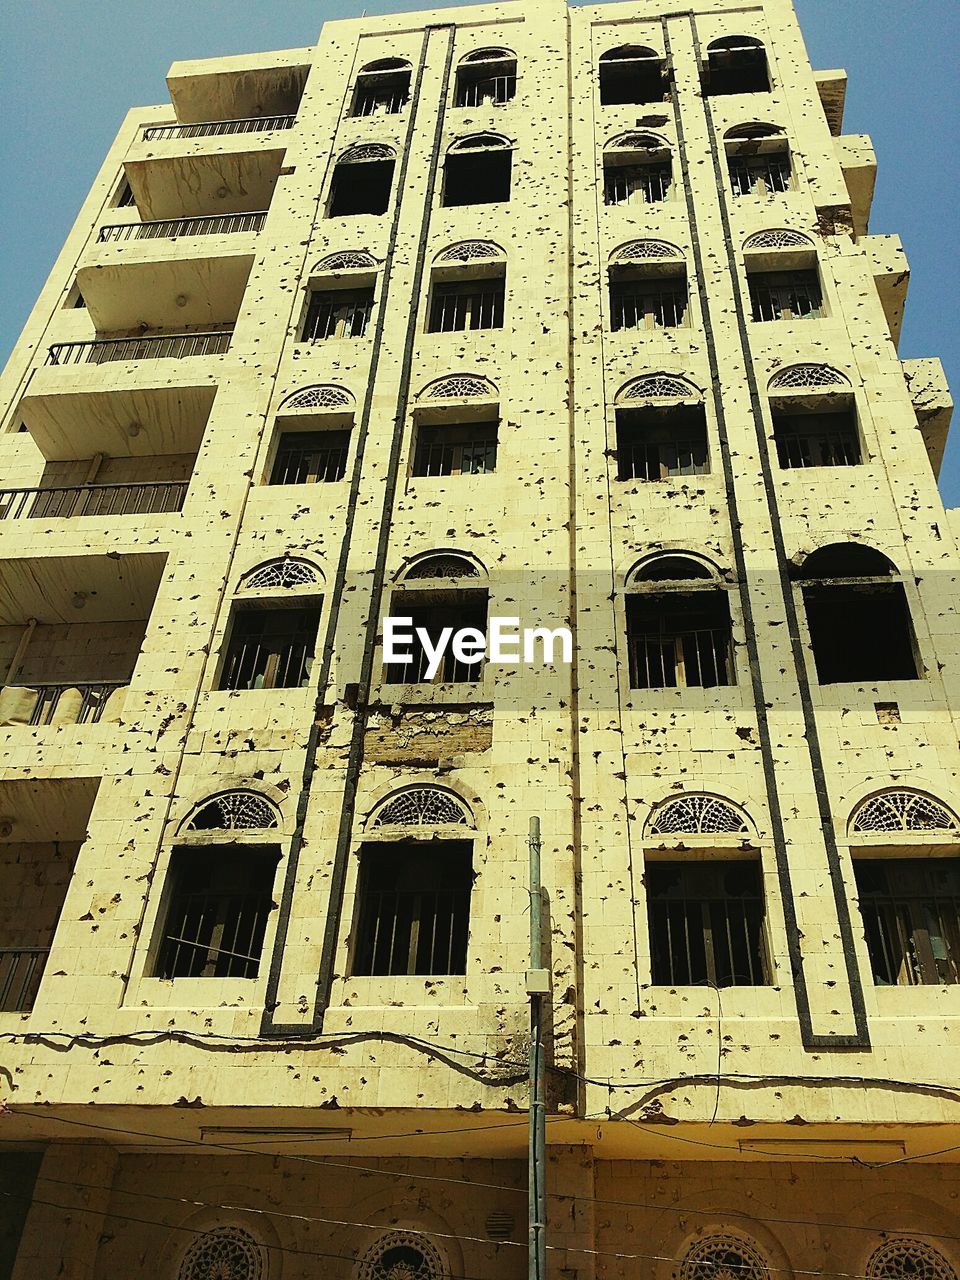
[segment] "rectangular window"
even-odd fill
[[[771,981],[765,942],[765,912],[760,866],[755,861],[713,860],[706,862],[646,862],[644,880],[647,892],[653,984],[665,986],[689,986],[709,983],[718,987],[766,985]]]
[[[499,53],[489,58],[479,58],[476,62],[463,64],[457,69],[454,105],[458,107],[469,107],[476,108],[503,105],[515,99],[517,84],[517,62],[512,58]]]
[[[611,324],[612,330],[672,328],[685,325],[688,301],[686,279],[682,276],[626,279],[611,279],[610,292]]]
[[[855,466],[862,462],[859,434],[855,413],[848,409],[834,411],[813,413],[773,411],[774,436],[781,468],[786,469],[833,466]]]
[[[670,163],[662,164],[628,165],[604,165],[604,203],[608,205],[657,203],[666,200],[672,184],[672,169]]]
[[[434,427],[422,426],[418,429],[413,471],[414,476],[451,476],[488,474],[495,471],[498,439],[498,423],[494,421],[463,424],[451,424]]]
[[[504,310],[505,280],[501,277],[454,283],[438,283],[434,287],[430,313],[429,332],[447,332],[499,328],[503,326]]]
[[[350,430],[322,430],[310,432],[282,432],[269,484],[275,485],[304,484],[339,481],[344,477],[349,448]]]
[[[753,321],[760,322],[809,318],[819,318],[822,313],[822,295],[818,274],[814,269],[790,272],[751,272],[748,277]]]
[[[960,858],[916,858],[908,859],[854,859],[854,865],[860,909],[862,913],[874,982],[879,985],[955,985],[960,983]]]
[[[359,909],[353,975],[362,976],[465,974],[472,880],[472,843],[465,841],[432,841],[420,843],[396,843],[363,846],[358,889]]]
[[[328,213],[329,217],[364,215],[383,215],[389,208],[395,161],[389,160],[372,160],[354,163],[342,162],[336,166],[333,178]]]
[[[374,295],[373,286],[349,290],[311,291],[306,315],[298,341],[309,342],[337,338],[364,337],[372,310]]]
[[[257,978],[267,918],[272,906],[272,893],[278,857],[275,851],[232,846],[228,848],[185,848],[174,850],[170,865],[170,896],[158,951],[155,976],[166,979],[189,977]]]
[[[783,152],[750,156],[734,156],[729,159],[729,170],[732,189],[735,196],[764,195],[784,193],[790,189],[791,171],[789,155]]]
[[[430,593],[400,592],[394,596],[391,611],[392,617],[411,617],[414,639],[406,650],[411,654],[410,661],[387,664],[384,669],[384,684],[442,683],[466,683],[482,679],[483,660],[468,663],[459,660],[448,644],[438,670],[428,678],[429,655],[415,637],[417,627],[426,631],[433,649],[445,628],[454,632],[464,628],[474,628],[485,633],[487,622],[487,592],[470,589]]]
[[[509,201],[511,192],[512,154],[511,150],[498,148],[489,150],[472,150],[448,155],[445,161],[442,202],[443,207],[460,207],[470,205]]]
[[[351,115],[359,117],[401,113],[409,98],[411,72],[405,69],[400,71],[366,72],[359,77],[352,106]]]
[[[735,683],[728,595],[723,589],[685,592],[645,592],[628,595],[627,610],[631,688],[638,689],[729,686]]]
[[[238,609],[234,617],[219,689],[224,690],[243,690],[304,687],[309,680],[321,610],[319,605],[307,608],[258,608],[247,605]]]
[[[705,413],[702,405],[690,406],[685,405],[662,409],[618,410],[616,415],[618,480],[658,480],[676,476],[708,474],[709,467]]]
[[[846,583],[804,585],[802,589],[806,615],[819,684],[918,679],[918,671],[910,612],[902,582],[878,583],[874,582],[858,585]]]

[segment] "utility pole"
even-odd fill
[[[527,974],[527,989],[530,999],[528,1199],[529,1217],[529,1280],[546,1280],[546,1248],[545,1063],[543,1039],[543,1001],[550,991],[550,972],[543,965],[540,819],[534,816],[530,821],[528,845],[529,850],[530,934],[531,951],[530,968]]]

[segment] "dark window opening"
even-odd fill
[[[244,690],[303,687],[308,683],[314,652],[321,611],[319,605],[303,608],[262,608],[246,605],[239,608],[234,617],[219,688],[223,690]]]
[[[855,411],[849,408],[815,412],[791,412],[774,409],[772,414],[775,441],[781,468],[786,469],[833,466],[853,466],[862,463],[860,440]]]
[[[960,858],[933,858],[854,860],[857,889],[874,982],[878,985],[955,985],[960,983]]]
[[[761,42],[752,37],[732,36],[715,41],[708,47],[708,61],[704,87],[706,93],[713,96],[771,91],[765,49]]]
[[[719,987],[767,985],[771,979],[765,939],[765,910],[760,865],[754,861],[712,860],[708,862],[646,862],[644,874],[648,905],[653,984],[665,986],[682,986],[708,984]]]
[[[614,332],[624,329],[657,329],[685,326],[688,301],[687,284],[685,275],[658,276],[631,276],[620,271],[610,272],[610,286],[611,327]]]
[[[791,167],[789,155],[785,150],[779,152],[751,156],[741,155],[731,155],[728,162],[731,184],[734,195],[738,197],[753,195],[763,196],[788,192],[791,184]]]
[[[278,858],[276,851],[233,846],[226,848],[186,848],[174,850],[170,865],[170,898],[165,917],[155,971],[157,977],[168,979],[188,977],[257,978],[267,919],[273,905],[272,892]]]
[[[359,904],[353,974],[357,976],[449,975],[466,973],[471,888],[473,883],[472,844],[468,841],[431,841],[427,843],[394,843],[364,846],[361,852],[358,893]]]
[[[350,163],[345,161],[337,165],[334,172],[328,213],[330,217],[361,215],[383,215],[389,208],[395,161],[391,159]]]
[[[509,201],[511,192],[512,152],[506,148],[469,150],[448,154],[445,160],[442,204],[445,208]]]
[[[445,332],[502,328],[504,320],[505,281],[503,276],[459,282],[442,282],[434,285],[430,309],[428,332]]]
[[[819,318],[822,314],[822,293],[819,279],[816,269],[788,272],[750,272],[748,278],[753,322],[763,322],[809,318]]]
[[[604,165],[604,204],[609,205],[658,203],[667,199],[672,185],[672,167],[670,161],[632,164],[617,164],[607,160]]]
[[[517,61],[507,54],[496,51],[480,51],[475,55],[469,55],[456,72],[455,107],[479,107],[503,105],[513,100],[516,94],[517,76]]]
[[[124,177],[118,190],[114,203],[114,207],[118,208],[125,207],[136,207],[133,193],[128,180]]]
[[[840,582],[804,584],[803,596],[818,680],[822,684],[918,679],[918,672],[909,607],[902,583],[848,583]]]
[[[488,474],[495,471],[498,439],[498,422],[494,420],[460,424],[445,424],[441,426],[419,426],[413,471],[414,476],[448,476]]]
[[[386,59],[362,69],[358,76],[350,114],[355,117],[395,114],[400,112],[409,100],[411,77],[410,64],[398,59]]]
[[[640,104],[670,101],[670,83],[662,58],[649,48],[627,46],[604,53],[599,62],[600,103],[604,105]]]
[[[335,338],[364,337],[372,310],[374,297],[373,285],[356,289],[315,290],[310,293],[306,316],[298,340],[302,342],[312,342]]]
[[[306,484],[338,481],[344,478],[349,447],[350,429],[304,432],[282,432],[269,483],[273,485]]]
[[[413,632],[413,639],[405,648],[410,660],[385,664],[384,684],[444,683],[464,683],[481,680],[483,671],[483,659],[471,662],[460,661],[448,642],[438,669],[433,675],[427,675],[431,659],[426,650],[416,637],[416,629],[423,629],[429,638],[431,650],[435,648],[442,632],[449,628],[454,633],[463,628],[473,628],[486,635],[488,598],[486,590],[466,589],[431,593],[415,592],[399,592],[394,595],[391,612],[392,617],[409,617],[413,620],[406,629]]]
[[[651,408],[618,410],[616,415],[618,480],[659,480],[675,476],[708,474],[709,468],[706,423],[703,405],[680,405],[664,408]]]
[[[627,597],[628,644],[631,688],[638,689],[729,686],[735,683],[729,603],[726,592],[720,589],[634,593]]]

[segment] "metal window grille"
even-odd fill
[[[392,1231],[379,1239],[365,1256],[358,1271],[356,1280],[442,1280],[448,1273],[437,1250],[420,1231]]]
[[[155,126],[144,126],[143,131],[143,140],[153,140],[183,139],[246,133],[289,128],[295,124],[296,115],[281,115],[187,124],[170,124]]]
[[[504,284],[502,280],[459,284],[438,284],[434,290],[429,328],[430,332],[447,332],[499,328],[503,326],[504,314]]]
[[[618,410],[617,415],[617,455],[619,480],[658,480],[674,476],[704,474],[709,473],[709,465],[706,428],[702,406],[684,407],[677,408],[640,410]]]
[[[194,1238],[187,1248],[176,1280],[262,1280],[266,1271],[264,1251],[248,1233],[240,1228],[233,1226],[216,1228]]]
[[[658,985],[766,985],[770,980],[764,933],[765,908],[759,864],[752,862],[727,860],[720,862],[689,863],[648,861],[643,876],[647,891],[653,984]]]
[[[860,906],[874,980],[879,985],[955,985],[960,983],[960,858],[856,860],[854,864]]]
[[[326,483],[338,481],[344,478],[349,448],[350,430],[299,433],[287,432],[282,434],[270,480],[271,485]]]
[[[854,831],[875,833],[911,831],[944,831],[955,832],[959,829],[957,819],[944,805],[921,792],[909,789],[889,789],[866,799],[857,809],[852,824]]]
[[[636,689],[728,686],[735,683],[729,608],[725,593],[719,591],[693,592],[645,593],[631,597],[628,603],[628,640],[631,686]]]
[[[468,424],[460,426],[423,427],[419,429],[413,472],[417,476],[443,476],[488,474],[495,471],[497,452],[497,422]]]
[[[472,847],[469,842],[431,842],[427,845],[393,843],[385,846],[368,846],[362,851],[356,955],[353,973],[368,976],[465,974],[472,874]]]
[[[50,948],[0,948],[0,1012],[28,1012],[33,1008]]]
[[[606,165],[604,169],[604,202],[607,206],[629,203],[658,203],[667,199],[672,183],[672,168],[669,164],[628,165]]]
[[[613,331],[638,328],[649,329],[679,327],[685,325],[687,312],[687,292],[685,279],[679,278],[667,280],[644,282],[638,280],[629,284],[612,284],[610,296],[611,306],[611,324]]]
[[[172,887],[158,952],[156,976],[168,979],[186,977],[257,978],[266,922],[271,907],[276,858],[270,851],[232,847],[228,849],[174,850],[170,871]]]
[[[739,1237],[723,1233],[709,1236],[694,1243],[687,1252],[681,1266],[678,1280],[735,1280],[770,1280],[770,1273],[758,1250]]]
[[[71,698],[71,723],[80,724],[95,723],[99,721],[110,697],[117,689],[125,687],[129,681],[119,681],[92,683],[34,684],[19,686],[34,691],[37,696],[29,723],[36,726],[48,725],[54,723],[65,723],[65,706],[61,705],[65,694],[80,694],[80,701],[75,706]]]
[[[479,107],[491,105],[502,105],[514,100],[516,93],[517,77],[515,71],[492,75],[473,72],[469,74],[462,71],[458,74],[457,89],[455,105],[459,107]]]
[[[862,460],[858,431],[849,414],[832,413],[828,414],[806,414],[774,417],[774,433],[780,466],[784,469],[829,466],[858,466]]]
[[[400,113],[409,100],[411,75],[409,71],[395,72],[369,72],[359,76],[351,115],[357,117],[364,117]]]
[[[114,224],[101,227],[98,236],[98,242],[103,243],[139,239],[175,238],[190,236],[228,234],[260,231],[267,215],[265,211],[248,213],[230,214],[150,221],[138,223]]]
[[[783,152],[763,155],[730,157],[729,172],[733,194],[738,197],[742,196],[786,193],[790,189],[791,171],[789,156]]]
[[[81,363],[101,364],[106,362],[162,358],[182,358],[193,356],[225,353],[229,349],[233,330],[221,330],[214,332],[159,335],[132,338],[110,339],[54,344],[48,350],[46,365],[61,365]]]
[[[750,273],[749,284],[753,321],[760,322],[809,318],[820,318],[822,310],[822,292],[816,271],[801,271],[792,273]]]
[[[883,1243],[871,1256],[867,1264],[865,1273],[867,1280],[957,1280],[957,1274],[945,1257],[927,1241],[899,1237]]]
[[[227,651],[220,688],[228,690],[243,690],[302,687],[308,684],[320,615],[320,608],[302,609],[241,609],[235,618]]]
[[[107,484],[0,490],[0,520],[23,518],[62,518],[84,516],[104,516],[172,512],[181,510],[188,487],[188,480],[129,484]]]
[[[448,645],[436,674],[428,679],[429,656],[416,638],[416,628],[424,629],[434,647],[443,628],[461,629],[469,626],[486,633],[487,609],[486,592],[468,591],[444,591],[444,602],[435,604],[408,604],[411,593],[399,593],[393,601],[393,615],[412,617],[411,629],[415,634],[409,648],[410,661],[385,664],[384,682],[390,684],[420,684],[429,682],[458,684],[481,680],[484,664],[482,659],[470,663],[459,660]]]
[[[364,337],[372,310],[373,289],[311,292],[307,313],[299,339],[302,343],[335,338]]]

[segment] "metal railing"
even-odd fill
[[[737,158],[729,161],[729,170],[733,194],[738,197],[754,194],[778,194],[788,192],[792,173],[788,156],[775,154],[747,159]]]
[[[730,631],[726,627],[664,633],[634,633],[629,636],[631,686],[636,689],[727,686],[732,684],[733,663]]]
[[[365,976],[452,974],[465,972],[470,896],[469,887],[458,890],[422,891],[388,890],[366,890],[362,898],[362,919],[355,972]]]
[[[478,434],[474,439],[458,440],[445,439],[441,428],[436,435],[430,435],[421,440],[417,449],[413,473],[418,477],[490,474],[496,470],[497,442],[495,434]]]
[[[633,291],[617,287],[611,290],[611,326],[613,331],[640,328],[665,328],[682,326],[686,323],[687,295],[685,287],[656,290]]]
[[[456,107],[479,107],[485,105],[504,105],[516,96],[516,73],[489,77],[473,81],[462,80],[458,87],[456,97]]]
[[[168,358],[181,358],[198,355],[224,354],[229,348],[233,330],[224,330],[215,332],[162,335],[112,339],[100,339],[51,345],[45,364],[56,366],[85,363],[98,364],[116,361]]]
[[[352,113],[353,117],[365,117],[388,114],[399,114],[409,100],[409,76],[406,87],[386,88],[367,88],[357,91]]]
[[[708,474],[709,470],[707,443],[704,438],[665,442],[649,442],[633,441],[618,445],[618,480],[657,480],[673,476]]]
[[[50,948],[35,947],[31,948],[0,948],[0,1012],[29,1012],[34,1004]]]
[[[299,338],[300,342],[322,341],[331,338],[364,337],[373,307],[373,290],[336,291],[332,293],[315,292],[311,295],[306,318]]]
[[[181,510],[189,482],[183,480],[134,483],[92,484],[46,488],[31,488],[0,490],[0,520],[24,518],[61,518],[83,516],[105,516],[173,512]]]
[[[457,290],[448,292],[439,286],[435,292],[431,311],[430,332],[448,332],[499,328],[503,326],[504,312],[504,290],[502,286],[498,288],[484,289],[468,292]]]
[[[666,200],[672,186],[672,170],[669,165],[606,166],[604,172],[604,204],[617,205],[627,203],[656,203]]]
[[[128,680],[91,683],[62,683],[58,684],[36,683],[4,686],[5,690],[17,689],[36,699],[31,706],[27,701],[16,721],[34,726],[55,724],[82,724],[99,722],[111,696],[116,690],[127,687]]]
[[[116,242],[134,239],[154,239],[238,233],[261,230],[267,214],[266,210],[246,213],[236,213],[151,221],[136,223],[114,224],[101,227],[98,236],[98,243]]]
[[[787,429],[775,426],[775,438],[780,466],[784,469],[794,469],[827,466],[852,466],[861,464],[861,452],[856,428],[824,430]]]
[[[654,985],[683,986],[707,983],[718,986],[743,985],[761,985],[767,982],[762,940],[764,907],[761,899],[706,900],[692,896],[651,900],[648,904],[653,955],[652,974]]]
[[[277,115],[275,116],[244,118],[233,120],[202,122],[190,124],[168,124],[143,127],[143,140],[184,139],[247,133],[289,128],[294,126],[296,115]]]
[[[258,974],[265,924],[271,905],[270,894],[257,891],[232,893],[179,892],[175,894],[171,903],[156,974],[163,978],[200,977],[255,978]]]
[[[819,282],[814,273],[797,273],[792,280],[780,280],[768,283],[761,278],[750,280],[750,294],[752,310],[752,321],[765,322],[806,318],[819,318],[821,314],[822,298]]]
[[[270,485],[280,485],[335,482],[344,478],[349,448],[349,431],[332,431],[315,433],[285,433],[281,439],[270,480]]]

